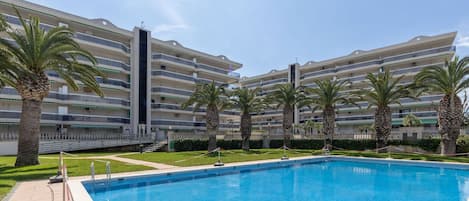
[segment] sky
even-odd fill
[[[303,64],[309,61],[318,61],[346,55],[357,49],[368,50],[407,41],[418,35],[434,35],[455,31],[459,31],[456,40],[457,54],[462,56],[469,55],[469,0],[394,0],[390,1],[378,0],[329,0],[325,1],[313,0],[292,0],[288,1],[276,0],[81,0],[30,0],[36,3],[88,18],[106,18],[119,27],[131,30],[135,26],[143,26],[152,32],[153,37],[163,40],[176,40],[186,47],[217,55],[223,54],[232,60],[243,63],[243,68],[237,71],[243,76],[252,76],[268,72],[273,69],[284,69],[289,64],[297,62]]]

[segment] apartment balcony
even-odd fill
[[[110,105],[128,108],[130,106],[130,102],[131,101],[117,98],[108,98],[106,97],[102,98],[98,96],[85,95],[77,94],[63,94],[52,91],[51,90],[45,100],[47,102],[71,103],[78,103],[84,105]],[[4,95],[8,95],[15,96],[17,100],[21,99],[21,98],[15,89],[11,88],[4,88],[0,90],[0,94]],[[7,97],[2,97],[5,98]]]
[[[390,106],[395,106],[404,107],[408,105],[418,105],[427,104],[430,102],[435,102],[440,100],[443,96],[441,95],[433,95],[429,96],[423,96],[416,100],[414,99],[408,98],[404,98],[400,100],[401,104],[401,106],[394,104]],[[339,104],[335,107],[340,110],[348,109],[357,108],[357,104],[360,108],[365,109],[369,106],[367,102],[357,102],[356,105],[349,105]],[[307,108],[302,108],[301,110],[300,108],[300,113],[311,112],[311,109]]]
[[[112,86],[116,87],[120,87],[128,89],[130,88],[130,83],[120,80],[108,78],[106,79],[100,78],[102,77],[97,77],[96,80],[99,84],[103,84]],[[47,75],[50,77],[60,78],[59,74],[53,71],[46,71]]]
[[[360,121],[374,120],[374,115],[353,115],[349,116],[342,116],[336,117],[336,122],[358,121]],[[427,111],[423,112],[413,112],[411,113],[420,118],[426,118],[435,117],[435,119],[438,115],[437,112],[433,111]],[[410,113],[393,113],[392,116],[393,119],[398,119],[403,118]],[[316,122],[322,122],[323,117],[319,117],[317,118],[310,119]]]
[[[174,120],[166,119],[156,119],[151,121],[152,123],[152,125],[170,127],[168,126],[175,127],[197,128],[202,129],[206,128],[206,124],[205,122],[197,121],[196,122],[192,121]],[[220,122],[219,127],[223,129],[232,128],[239,128],[239,122],[235,122],[237,123],[232,123],[227,124],[225,123],[221,123]],[[175,129],[177,128],[172,128]]]
[[[214,82],[211,80],[203,78],[195,78],[192,76],[182,74],[169,71],[161,70],[153,70],[152,72],[152,76],[158,77],[156,76],[174,79],[179,80],[190,83],[204,83],[206,84]],[[221,85],[225,84],[223,82],[215,81],[216,85]]]
[[[187,112],[192,113],[194,108],[192,107],[188,107],[184,109],[179,105],[173,104],[155,103],[153,104],[152,105],[152,109],[162,109],[174,111],[183,111]],[[219,113],[223,115],[239,116],[240,114],[239,112],[235,111],[223,111]],[[199,113],[203,113],[204,116],[206,112],[206,108],[200,108],[196,111],[194,112]]]
[[[188,97],[192,95],[193,92],[192,91],[177,89],[166,87],[153,87],[152,89],[152,93],[159,94],[177,95],[182,96]]]
[[[130,65],[121,61],[110,59],[102,57],[95,57],[97,62],[97,66],[99,66],[115,68],[118,70],[122,72],[129,73],[130,71]],[[80,61],[84,61],[88,62],[89,61],[82,57],[78,57],[76,58]]]
[[[174,63],[183,65],[191,69],[201,69],[205,72],[206,72],[227,77],[237,79],[239,79],[240,75],[239,73],[234,72],[220,68],[208,65],[207,64],[197,63],[191,60],[189,60],[173,56],[160,53],[155,53],[151,56],[153,60],[160,60],[172,62]]]
[[[126,45],[120,42],[115,41],[83,33],[77,32],[76,32],[74,36],[74,38],[91,44],[95,44],[109,48],[121,51],[126,54],[130,53],[130,48]],[[18,17],[10,15],[3,14],[3,15],[8,23],[18,26],[22,26],[20,21]],[[40,25],[43,30],[47,31],[57,26],[41,23]]]
[[[278,79],[268,80],[263,80],[259,82],[248,84],[244,86],[248,88],[263,87],[271,85],[282,84],[283,84],[288,82],[288,78],[276,78]]]
[[[334,68],[327,69],[313,72],[307,73],[301,76],[301,79],[305,79],[327,74],[334,73],[340,73],[346,71],[369,67],[379,65],[384,65],[382,64],[398,61],[432,55],[451,51],[455,51],[455,46],[444,46],[446,47],[441,47],[423,50],[414,52],[391,56],[379,59],[352,64],[343,65],[341,66],[337,66]]]
[[[70,114],[43,113],[41,115],[41,123],[60,123],[69,124],[67,123],[74,124],[104,124],[102,123],[109,124],[129,124],[130,120],[129,118],[110,116],[92,115]],[[21,113],[20,111],[0,111],[0,118],[4,122],[19,122],[20,117]]]

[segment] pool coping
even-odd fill
[[[448,168],[464,170],[469,170],[469,163],[449,162],[427,161],[422,161],[403,159],[381,158],[359,157],[335,155],[322,155],[318,156],[311,156],[297,157],[286,160],[275,159],[252,161],[229,163],[224,166],[217,167],[212,165],[208,165],[184,167],[168,168],[170,169],[151,170],[112,174],[112,180],[127,177],[134,177],[154,175],[155,176],[161,176],[170,173],[182,173],[194,171],[202,171],[218,169],[228,169],[231,167],[240,167],[258,165],[281,164],[290,164],[296,161],[302,161],[311,160],[312,162],[318,160],[336,159],[348,161],[360,161],[380,163],[387,163],[392,162],[393,164],[406,165],[416,165],[422,167],[444,168]],[[91,180],[89,176],[87,177],[82,176],[80,177],[71,177],[68,182],[73,200],[78,201],[93,201],[91,197],[85,188],[82,182],[86,182]],[[95,180],[97,181],[106,179],[106,175],[96,175]]]

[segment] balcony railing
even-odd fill
[[[130,83],[120,80],[113,79],[107,78],[109,79],[105,79],[98,77],[97,76],[96,81],[101,84],[105,84],[122,87],[125,88],[130,88]],[[46,71],[47,75],[51,77],[55,77],[60,78],[59,74],[53,71]]]
[[[199,83],[203,83],[207,84],[212,83],[213,80],[211,80],[203,78],[195,78],[191,76],[177,73],[172,72],[168,71],[160,70],[155,70],[151,72],[153,76],[163,76],[167,77],[174,78],[187,81]],[[223,82],[215,81],[215,84],[217,85],[221,85],[225,84]]]
[[[359,68],[374,65],[379,65],[383,64],[387,62],[391,62],[401,60],[417,57],[434,54],[450,51],[454,51],[456,47],[452,46],[444,46],[446,47],[441,47],[424,50],[392,56],[387,57],[380,59],[358,63],[339,66],[337,66],[334,68],[327,69],[308,73],[305,73],[302,77],[301,75],[301,79],[318,75],[330,73],[334,72],[338,72],[347,70]]]
[[[196,68],[198,68],[203,69],[222,74],[232,77],[234,77],[239,78],[241,74],[227,70],[222,69],[218,67],[211,66],[206,64],[198,63],[195,62],[190,60],[172,56],[160,53],[156,53],[152,55],[152,59],[156,60],[160,59],[182,64]]]
[[[90,115],[68,114],[64,115],[51,113],[42,113],[41,116],[41,120],[63,121],[67,122],[68,121],[88,122],[101,123],[117,123],[126,124],[130,123],[130,118],[114,117],[98,116]],[[0,111],[0,118],[15,119],[19,119],[21,114],[21,112],[17,111]]]
[[[353,115],[349,116],[336,117],[336,122],[344,121],[351,121],[368,120],[372,120],[374,119],[374,115]],[[437,112],[433,111],[427,111],[423,112],[412,112],[412,114],[413,114],[418,117],[437,117]],[[403,118],[410,113],[393,113],[392,116],[392,118]],[[318,122],[322,122],[323,117],[320,117],[316,118],[312,118],[312,120]]]
[[[203,122],[184,121],[176,120],[171,120],[159,119],[157,120],[152,120],[152,125],[169,126],[178,126],[197,127],[205,127],[207,123]],[[220,123],[220,128],[237,128],[239,127],[239,123],[237,122],[232,124]]]
[[[77,39],[98,44],[105,46],[114,48],[119,49],[125,52],[125,53],[129,53],[130,52],[130,48],[122,43],[102,38],[83,33],[78,32],[73,36]],[[4,17],[7,22],[13,24],[21,26],[21,23],[18,17],[9,15],[3,14]],[[55,26],[47,24],[42,23],[41,22],[40,27],[46,31],[47,31],[55,27]]]
[[[192,107],[188,107],[184,109],[179,105],[169,104],[159,103],[155,103],[151,105],[153,109],[164,109],[173,110],[186,111],[190,111],[192,112],[194,108]],[[222,111],[221,114],[232,115],[239,115],[240,113],[236,111]],[[205,113],[207,109],[203,108],[199,108],[196,112],[200,112]]]
[[[157,93],[167,93],[181,95],[187,96],[191,96],[192,94],[192,92],[191,91],[187,91],[183,90],[169,88],[163,87],[153,87],[152,90],[152,92]]]
[[[127,100],[110,98],[106,98],[106,97],[102,98],[97,96],[93,96],[74,94],[62,94],[55,92],[51,91],[47,97],[46,98],[61,100],[80,101],[85,102],[98,103],[115,104],[125,106],[130,106],[130,102]],[[15,95],[19,95],[15,89],[11,88],[2,88],[4,89],[0,89],[0,94]]]

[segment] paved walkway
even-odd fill
[[[6,201],[62,201],[62,195],[63,183],[48,184],[48,180],[38,180],[34,181],[18,182]],[[132,153],[128,153],[126,154],[109,155],[103,156],[81,157],[73,157],[73,159],[92,159],[109,160],[113,160],[131,164],[140,165],[151,167],[159,170],[166,169],[177,168],[177,166],[173,166],[165,164],[144,161],[119,157],[123,155],[134,154]],[[52,157],[44,156],[43,158],[50,158],[57,159],[57,157]]]
[[[127,158],[119,157],[119,155],[111,155],[109,156],[102,156],[92,157],[88,157],[88,159],[103,159],[114,160],[122,162],[127,163],[138,165],[141,165],[154,168],[157,169],[165,169],[174,168],[178,166],[166,165],[168,164],[157,163],[139,160],[131,159]]]

